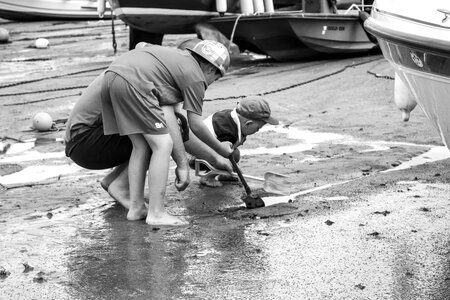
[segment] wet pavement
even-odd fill
[[[265,193],[259,182],[249,182],[254,192],[262,196],[266,204],[264,208],[246,209],[241,199],[245,189],[235,181],[215,189],[201,186],[193,173],[191,187],[179,194],[172,184],[168,186],[167,209],[172,213],[187,219],[190,225],[180,228],[154,227],[126,220],[126,211],[112,200],[99,186],[99,180],[108,172],[83,170],[65,157],[63,151],[64,122],[81,91],[110,62],[127,48],[127,28],[118,22],[116,26],[118,53],[114,54],[111,45],[110,22],[41,22],[29,24],[4,21],[0,25],[11,30],[12,43],[0,46],[0,104],[1,108],[0,145],[0,298],[11,299],[450,299],[450,214],[450,153],[419,108],[413,111],[410,122],[404,124],[393,102],[393,71],[380,54],[290,63],[279,63],[263,57],[244,55],[234,57],[231,72],[208,89],[205,104],[206,113],[232,106],[244,95],[261,94],[269,101],[273,112],[283,123],[279,126],[266,126],[243,146],[241,168],[247,174],[258,176],[270,171],[288,175],[292,184],[292,195],[278,196]],[[37,132],[31,128],[31,117],[38,111],[48,111],[56,122],[56,131]],[[30,46],[35,39],[43,36],[51,40],[49,49],[36,49]],[[174,46],[184,36],[168,36],[163,43]],[[168,182],[174,180],[172,171]]]

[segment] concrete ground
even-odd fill
[[[126,211],[111,199],[98,183],[107,172],[81,169],[64,156],[62,139],[66,120],[81,91],[120,54],[127,51],[128,28],[116,21],[117,54],[113,52],[110,21],[92,22],[50,22],[20,23],[0,20],[0,26],[10,31],[11,43],[0,45],[0,234],[0,294],[7,299],[450,299],[449,227],[450,185],[449,152],[419,107],[412,111],[410,122],[403,122],[393,100],[393,70],[379,52],[357,56],[284,63],[246,54],[233,56],[231,71],[208,89],[204,105],[205,116],[219,109],[230,108],[247,95],[263,95],[282,124],[278,126],[266,126],[241,147],[244,156],[240,165],[245,174],[260,176],[269,171],[288,175],[293,194],[282,197],[266,193],[259,182],[249,182],[254,193],[263,197],[267,207],[247,210],[241,200],[245,189],[237,182],[215,189],[202,186],[192,172],[192,184],[181,194],[173,187],[174,173],[170,173],[166,205],[169,211],[189,221],[189,226],[181,228],[159,228],[125,220]],[[31,118],[39,111],[49,112],[56,124],[55,131],[38,132],[31,128]],[[48,38],[50,47],[37,50],[33,45],[38,37]],[[188,36],[165,37],[164,45],[174,46]]]

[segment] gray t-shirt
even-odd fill
[[[160,106],[167,105],[173,105],[184,101],[183,108],[188,111],[201,115],[204,95],[208,86],[203,73],[198,63],[187,51],[155,45],[132,50],[121,55],[107,68],[123,77],[135,88],[142,93],[153,93],[159,101]],[[99,127],[102,123],[101,90],[104,73],[101,73],[84,91],[72,111],[66,124],[66,133],[65,140],[68,141],[72,138],[75,131],[82,132],[92,127]]]
[[[113,62],[108,69],[118,74],[124,78],[136,89],[141,93],[145,94],[151,92],[158,99],[160,106],[171,105],[182,102],[185,110],[201,115],[204,95],[208,86],[204,75],[197,61],[186,51],[174,48],[170,48],[157,45],[153,45],[132,50],[122,55]]]
[[[101,90],[104,73],[103,71],[83,92],[79,99],[72,110],[70,115],[66,124],[66,131],[65,140],[66,142],[70,141],[75,131],[82,132],[89,129],[91,127],[97,127],[102,124],[101,95]]]

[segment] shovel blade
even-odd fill
[[[261,197],[256,195],[246,195],[241,198],[242,200],[245,204],[247,208],[251,209],[255,208],[264,207],[265,205],[265,204]]]
[[[288,177],[284,175],[271,172],[267,172],[264,176],[265,182],[264,180],[264,185],[263,187],[266,192],[270,193],[283,195],[287,195],[291,194],[292,187]]]

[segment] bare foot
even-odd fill
[[[115,200],[121,204],[121,205],[127,209],[131,208],[130,207],[130,198],[129,191],[128,189],[124,190],[125,189],[121,188],[119,184],[115,184],[114,180],[109,186],[107,189],[108,194]]]
[[[159,226],[180,226],[187,225],[190,223],[179,218],[164,212],[164,213],[156,215],[148,215],[146,219],[146,223],[150,225]]]
[[[222,183],[215,179],[216,178],[212,176],[209,176],[205,177],[201,177],[200,179],[200,183],[203,185],[210,187],[219,187],[223,185]]]
[[[146,218],[147,217],[147,213],[148,211],[145,205],[142,205],[142,206],[138,208],[130,207],[130,208],[127,214],[127,219],[131,221],[141,220]]]
[[[108,191],[109,186],[120,176],[122,172],[126,171],[127,167],[127,163],[121,165],[116,167],[108,174],[103,178],[100,184],[105,191]]]

